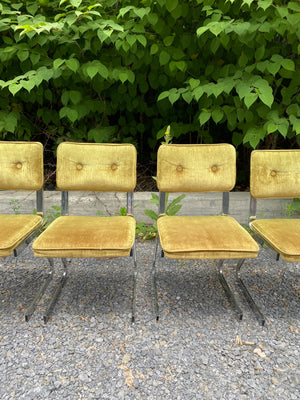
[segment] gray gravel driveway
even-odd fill
[[[300,396],[300,275],[299,264],[276,262],[264,248],[257,259],[246,261],[241,271],[245,282],[267,318],[265,327],[261,327],[253,316],[233,279],[233,270],[229,267],[225,268],[228,279],[235,291],[239,304],[244,312],[244,319],[239,321],[229,304],[217,277],[216,269],[212,262],[178,261],[167,260],[159,267],[158,284],[160,307],[160,321],[155,320],[151,271],[155,242],[137,244],[139,274],[137,282],[137,316],[135,325],[130,323],[131,277],[131,260],[118,259],[103,261],[93,259],[71,260],[70,276],[54,309],[52,317],[45,326],[42,320],[42,311],[51,286],[29,322],[24,321],[23,314],[39,286],[39,279],[45,275],[49,265],[42,259],[34,259],[31,248],[26,249],[18,258],[16,264],[14,258],[0,259],[0,294],[1,314],[0,337],[0,399],[177,399],[187,400],[198,399],[291,399],[298,400]],[[56,263],[58,272],[61,267]]]

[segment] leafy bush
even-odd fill
[[[2,0],[0,4],[0,138],[8,140],[40,140],[45,144],[46,160],[50,159],[58,143],[65,140],[105,142],[131,142],[137,145],[140,156],[147,155],[152,151],[154,157],[157,144],[170,120],[173,134],[177,141],[203,142],[230,141],[235,145],[277,147],[279,138],[290,141],[289,147],[297,143],[300,130],[299,84],[300,80],[299,58],[300,48],[300,6],[298,1],[270,0],[193,0],[182,2],[178,0],[105,0],[52,0]]]

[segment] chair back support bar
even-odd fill
[[[250,189],[251,195],[255,198],[287,198],[300,197],[300,150],[259,150],[251,152],[250,181]]]
[[[33,190],[37,191],[43,189],[43,147],[41,143],[35,142],[8,142],[0,141],[0,190]]]
[[[169,145],[164,144],[158,149],[157,170],[157,185],[159,190],[163,192],[226,192],[232,190],[235,184],[236,178],[236,152],[234,147],[230,144],[188,145]]]
[[[88,191],[107,191],[130,192],[136,187],[136,164],[137,156],[135,147],[130,144],[104,144],[76,143],[64,142],[59,145],[57,151],[57,189],[65,191],[73,191],[77,190]]]

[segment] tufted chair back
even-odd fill
[[[183,145],[165,144],[160,146],[158,151],[157,170],[157,185],[159,190],[163,192],[227,192],[233,189],[236,179],[236,152],[234,147],[229,144],[217,144]]]
[[[300,197],[300,150],[258,150],[251,153],[250,191],[253,198],[287,198]]]
[[[109,191],[130,192],[135,188],[136,182],[136,161],[137,157],[135,147],[130,144],[112,144],[78,143],[64,142],[59,145],[57,151],[57,189],[65,191],[73,191],[77,190],[88,191]]]
[[[16,142],[0,141],[0,190],[40,190],[43,186],[43,147],[41,143],[37,142]]]

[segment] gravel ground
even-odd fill
[[[131,262],[126,266],[124,259],[100,261],[94,259],[72,260],[69,277],[49,322],[45,326],[42,320],[43,306],[53,287],[50,286],[29,322],[23,320],[24,307],[28,306],[40,283],[38,278],[45,277],[48,267],[44,259],[34,259],[31,248],[26,249],[16,261],[12,256],[0,261],[1,322],[0,333],[0,399],[181,399],[185,400],[200,399],[300,399],[300,283],[299,264],[276,262],[264,248],[256,260],[248,260],[242,268],[242,275],[253,296],[267,318],[266,326],[260,327],[234,281],[232,268],[225,268],[226,275],[236,294],[238,302],[244,312],[244,319],[239,321],[229,304],[217,277],[213,262],[177,261],[166,260],[159,268],[158,278],[160,309],[160,321],[155,320],[151,271],[155,242],[149,241],[137,245],[139,271],[137,285],[137,316],[135,325],[130,323],[131,279]],[[56,262],[56,269],[60,272],[60,265]]]

